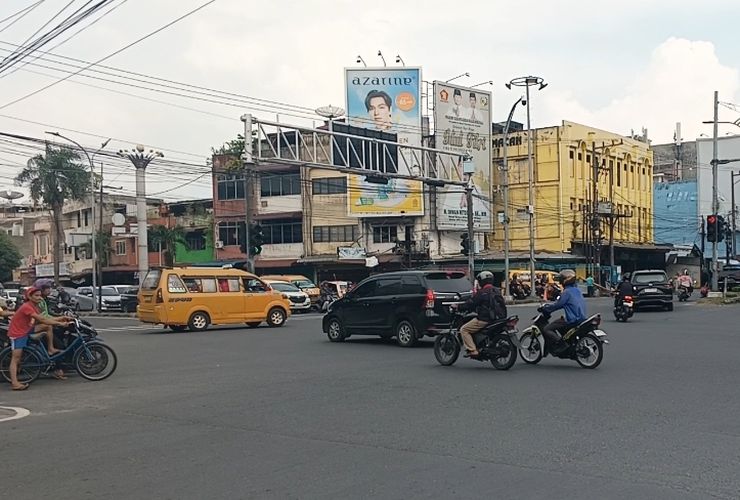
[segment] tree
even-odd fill
[[[161,225],[153,225],[148,232],[148,238],[151,246],[164,252],[164,264],[171,267],[174,263],[175,257],[175,251],[177,243],[186,245],[184,229],[180,226],[171,228]]]
[[[0,282],[12,279],[12,271],[20,266],[22,262],[22,258],[21,254],[9,236],[4,233],[0,233]]]
[[[31,199],[36,203],[41,203],[51,210],[54,233],[54,246],[53,250],[54,264],[54,281],[59,282],[59,267],[62,260],[61,244],[63,239],[62,216],[62,211],[65,201],[82,201],[89,192],[90,184],[90,170],[76,162],[80,160],[78,154],[69,148],[61,147],[57,148],[48,147],[45,155],[39,154],[29,160],[26,167],[19,173],[15,180],[17,185],[26,185],[29,189]]]
[[[109,258],[112,251],[112,241],[110,232],[97,232],[95,236],[96,253],[96,257],[101,268],[109,265]],[[82,244],[80,248],[84,250],[88,259],[92,254],[91,244],[89,241]]]

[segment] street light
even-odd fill
[[[163,153],[159,151],[150,150],[146,153],[144,145],[139,144],[134,149],[118,151],[118,156],[129,159],[135,167],[136,171],[136,192],[137,214],[137,236],[139,280],[140,287],[148,270],[148,239],[147,228],[145,172],[147,166],[156,158],[160,158],[164,157]]]
[[[397,54],[395,63],[400,64],[405,67],[406,66],[405,62],[400,55],[401,54]]]
[[[445,81],[445,83],[449,83],[449,82],[453,81],[462,77],[468,77],[470,76],[469,72],[466,72],[449,79]]]
[[[106,140],[96,152],[91,157],[85,148],[78,142],[57,132],[46,131],[47,134],[66,140],[74,144],[84,153],[88,160],[90,168],[91,177],[90,181],[91,195],[91,238],[92,286],[95,291],[97,284],[97,274],[96,270],[97,262],[95,234],[96,223],[95,214],[95,179],[93,157],[107,146],[111,139]],[[93,305],[93,311],[97,312],[95,303]]]
[[[530,296],[534,296],[535,292],[534,282],[535,266],[534,211],[534,183],[533,179],[534,173],[534,167],[532,153],[532,135],[530,115],[530,86],[538,86],[540,91],[548,85],[543,78],[535,76],[516,77],[504,85],[510,90],[512,86],[521,87],[525,87],[526,91],[525,97],[527,112],[527,136],[528,166],[528,197],[529,227],[529,243],[530,277],[531,283],[530,292]]]
[[[386,61],[383,55],[381,49],[380,51],[379,49],[377,54],[381,59],[385,68],[387,65]]]
[[[475,88],[484,85],[492,85],[495,83],[491,80],[486,81],[476,84],[471,86],[470,88]]]
[[[510,285],[509,274],[510,270],[509,245],[509,220],[508,213],[509,209],[508,205],[509,201],[508,163],[508,134],[513,115],[516,109],[519,104],[525,105],[528,103],[523,95],[512,106],[503,130],[503,180],[504,228],[504,259],[505,263],[504,278],[504,294],[507,299],[510,295]]]
[[[358,55],[356,61],[357,65],[358,64],[362,63],[364,67],[367,67],[367,65],[365,61],[364,60],[361,55]]]

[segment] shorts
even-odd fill
[[[10,339],[11,343],[11,349],[14,350],[19,350],[23,349],[27,346],[29,338],[29,336],[27,335],[19,338],[12,338]]]

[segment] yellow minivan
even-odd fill
[[[281,327],[290,315],[290,303],[283,294],[274,290],[254,275],[234,268],[174,267],[150,270],[141,284],[138,296],[137,316],[141,322],[165,325],[175,331],[182,331],[188,328],[193,331],[203,331],[211,324],[246,324],[253,328],[266,321],[269,327]]]

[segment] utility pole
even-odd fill
[[[129,159],[135,167],[136,173],[136,194],[137,216],[137,253],[138,261],[139,285],[141,285],[149,269],[148,258],[148,235],[146,201],[146,167],[156,158],[164,157],[163,152],[151,150],[145,153],[145,147],[139,143],[134,149],[128,150],[119,150],[118,156]]]
[[[473,207],[473,189],[472,176],[469,177],[468,184],[465,188],[467,211],[467,234],[469,243],[468,264],[469,273],[471,281],[475,280],[475,266],[474,262],[475,254],[474,228]]]
[[[252,129],[252,114],[245,114],[240,118],[244,123],[244,155],[243,159],[244,165],[245,205],[245,248],[248,271],[254,273],[254,265],[251,254],[250,235],[251,218],[250,205],[251,198],[250,194],[251,184],[252,167],[254,164],[252,137],[251,133]]]
[[[615,222],[613,196],[614,186],[614,161],[608,158],[609,164],[609,199],[610,207],[609,230],[609,254],[610,276],[610,281],[614,286],[615,276],[615,271],[614,273],[615,265],[614,240],[614,228]]]
[[[100,169],[99,212],[99,229],[98,234],[102,235],[103,229],[103,179],[103,162],[101,162]],[[97,292],[98,311],[102,310],[102,284],[103,278],[102,263],[102,259],[99,259],[97,266],[98,278],[97,283],[98,285]]]
[[[735,172],[731,170],[731,202],[732,206],[731,217],[731,226],[732,234],[731,238],[732,244],[732,251],[733,255],[737,255],[736,244],[736,216],[735,191]],[[727,262],[729,264],[729,257]]]
[[[719,210],[718,191],[718,91],[714,91],[713,100],[713,107],[714,111],[713,120],[713,145],[712,168],[712,215],[716,216]],[[718,290],[718,251],[716,240],[712,245],[712,259],[711,282],[711,288],[714,292]],[[715,221],[715,234],[717,234],[717,224]]]
[[[601,284],[601,272],[600,263],[601,259],[600,240],[600,228],[598,183],[599,179],[599,167],[596,155],[596,145],[592,140],[592,156],[593,178],[593,216],[591,221],[593,234],[594,255],[595,281],[597,284]]]

